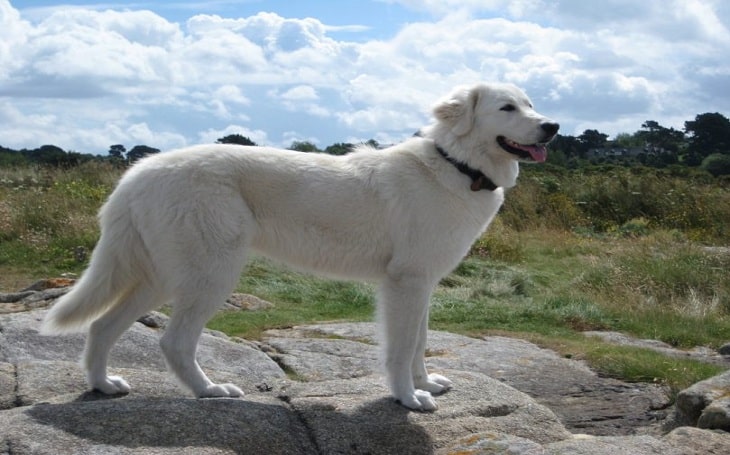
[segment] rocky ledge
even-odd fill
[[[107,397],[87,391],[77,360],[83,346],[83,336],[43,337],[36,332],[45,312],[44,308],[0,315],[0,454],[123,454],[127,453],[350,454],[650,454],[730,454],[730,434],[716,428],[729,429],[717,412],[702,420],[708,409],[722,407],[730,393],[730,377],[727,373],[687,390],[675,413],[664,389],[652,384],[630,384],[597,375],[580,362],[566,358],[522,340],[501,337],[471,338],[433,330],[429,336],[428,363],[431,369],[451,377],[456,387],[438,398],[439,409],[432,413],[410,412],[391,400],[378,369],[374,325],[370,323],[311,325],[267,332],[263,342],[254,343],[213,332],[203,334],[198,354],[200,364],[215,381],[235,382],[248,393],[241,399],[195,399],[185,395],[166,372],[158,345],[166,317],[153,313],[126,332],[111,354],[112,373],[123,375],[134,389],[127,396]]]

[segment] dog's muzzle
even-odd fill
[[[547,150],[546,146],[556,135],[560,127],[558,123],[554,122],[543,122],[540,126],[544,133],[544,135],[541,141],[533,144],[522,144],[502,136],[497,137],[498,144],[506,151],[522,159],[538,162],[544,162],[547,158]]]

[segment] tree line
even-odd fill
[[[551,145],[554,159],[562,164],[587,160],[594,162],[621,161],[626,159],[604,154],[592,154],[588,152],[609,148],[620,149],[643,147],[647,152],[631,158],[639,164],[660,167],[676,164],[695,167],[700,166],[714,168],[709,163],[723,163],[730,167],[730,119],[719,113],[704,113],[696,116],[694,120],[684,122],[684,131],[665,127],[652,120],[645,121],[639,130],[632,134],[624,133],[618,134],[612,141],[608,141],[608,136],[594,129],[585,130],[580,136],[558,136]]]
[[[659,167],[674,165],[701,167],[714,175],[730,175],[730,119],[719,113],[704,113],[696,116],[694,120],[684,122],[684,130],[664,127],[654,120],[648,120],[642,124],[640,129],[632,134],[622,133],[609,141],[609,136],[594,129],[588,129],[578,136],[559,135],[551,142],[548,163],[571,168],[595,164],[614,163],[625,165],[641,165]],[[110,145],[106,155],[93,155],[64,150],[54,145],[44,145],[36,149],[15,150],[0,146],[0,166],[8,166],[28,164],[38,164],[65,167],[75,166],[91,160],[107,160],[124,166],[150,154],[159,153],[159,149],[145,145],[136,145],[130,149],[121,144]],[[350,152],[356,144],[336,143],[321,149],[310,141],[294,141],[288,149],[304,152],[342,155]],[[238,134],[231,134],[220,138],[215,142],[222,143],[256,146],[257,144],[248,137]],[[629,156],[602,152],[607,150],[641,150]],[[372,139],[365,143],[378,148],[378,142]]]

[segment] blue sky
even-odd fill
[[[539,111],[561,122],[563,134],[577,135],[589,128],[612,135],[636,131],[646,119],[680,129],[697,114],[707,112],[730,113],[730,2],[719,0],[606,0],[598,3],[581,0],[431,0],[275,1],[231,0],[201,1],[0,1],[0,145],[17,148],[54,144],[68,150],[105,154],[110,144],[145,145],[166,149],[215,140],[230,133],[244,134],[261,144],[286,147],[294,140],[309,140],[322,147],[337,142],[356,142],[374,138],[382,143],[399,142],[430,121],[430,106],[454,86],[483,80],[512,82],[526,89]]]
[[[336,0],[323,1],[289,0],[228,0],[198,1],[118,1],[103,2],[92,0],[84,0],[65,2],[40,0],[10,2],[23,12],[26,17],[41,19],[64,5],[82,7],[102,11],[108,9],[125,10],[151,10],[171,21],[183,24],[192,16],[198,14],[212,14],[227,18],[234,18],[251,16],[263,11],[275,12],[283,17],[292,18],[312,17],[334,28],[329,34],[334,37],[350,40],[382,39],[394,35],[404,23],[431,17],[427,11],[419,11],[408,8],[398,3],[379,2],[370,0],[348,0],[344,2]],[[355,26],[353,30],[348,30],[346,26]],[[340,26],[345,30],[336,30]]]

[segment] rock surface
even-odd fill
[[[699,382],[680,392],[677,397],[677,420],[681,423],[691,425],[698,425],[704,428],[730,430],[730,370],[719,375]]]
[[[730,396],[725,396],[725,397],[712,401],[702,412],[698,420],[697,425],[700,428],[715,429],[720,429],[730,431]]]
[[[83,336],[43,337],[36,332],[45,310],[0,314],[0,454],[125,454],[129,453],[252,454],[410,454],[662,454],[730,454],[730,437],[725,433],[683,426],[666,435],[632,434],[661,417],[656,409],[668,404],[662,390],[600,378],[579,362],[568,360],[524,341],[494,336],[482,340],[441,332],[430,332],[428,364],[454,381],[454,389],[438,397],[439,409],[433,413],[412,413],[392,401],[377,368],[374,324],[323,324],[267,332],[264,343],[256,344],[214,333],[204,333],[198,352],[199,363],[215,381],[235,382],[248,393],[241,399],[192,399],[179,388],[165,371],[158,344],[165,317],[155,314],[149,327],[137,322],[113,349],[110,362],[112,373],[124,376],[133,388],[127,396],[108,397],[86,391],[82,372],[77,363],[83,344]],[[592,432],[594,436],[570,434],[575,433]]]
[[[624,435],[634,433],[637,428],[656,424],[666,416],[670,401],[666,389],[653,384],[631,384],[597,375],[582,363],[560,357],[555,353],[523,340],[501,337],[487,337],[481,340],[444,332],[433,332],[429,337],[428,363],[433,368],[479,372],[499,380],[531,396],[557,414],[565,425],[573,431],[598,435]],[[267,332],[267,343],[275,349],[277,360],[306,381],[360,376],[378,371],[374,325],[366,323],[347,324],[312,325],[300,328]]]

